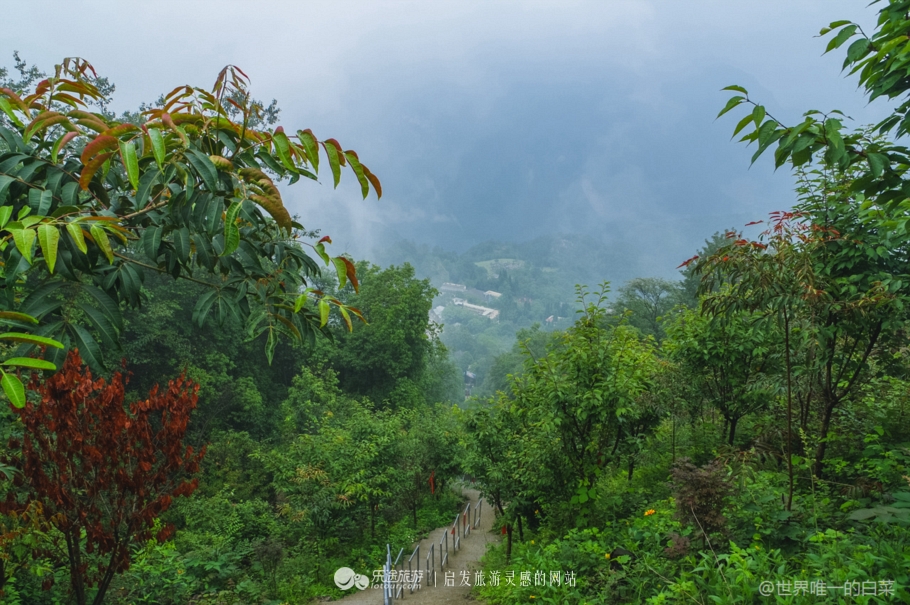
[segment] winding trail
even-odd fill
[[[410,594],[406,588],[401,599],[395,599],[395,603],[415,605],[447,605],[464,604],[466,600],[471,598],[471,586],[461,586],[462,572],[467,572],[470,585],[474,584],[475,579],[474,572],[480,569],[479,561],[486,551],[488,544],[498,542],[499,534],[491,532],[495,515],[493,510],[484,499],[482,506],[481,520],[477,527],[472,529],[468,536],[461,539],[459,551],[452,553],[451,534],[449,538],[449,559],[444,572],[439,572],[439,542],[444,533],[451,530],[451,525],[433,530],[428,537],[420,542],[420,557],[424,561],[432,543],[436,545],[435,562],[436,571],[435,584],[431,574],[428,580],[425,574],[422,587]],[[370,588],[360,591],[355,592],[336,602],[348,605],[383,605],[383,590]],[[462,493],[470,500],[471,509],[475,506],[480,495],[476,489],[465,488]],[[454,586],[446,586],[445,575],[448,571],[454,573]],[[411,554],[407,552],[402,555],[403,559]],[[426,564],[422,560],[421,569]]]

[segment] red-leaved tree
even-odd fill
[[[196,407],[198,387],[183,376],[169,382],[166,389],[153,388],[146,399],[128,405],[124,404],[126,377],[116,372],[109,382],[93,378],[76,351],[71,351],[61,371],[43,382],[34,379],[29,387],[41,399],[14,410],[21,417],[24,429],[21,442],[10,442],[10,451],[19,450],[17,480],[26,496],[9,495],[2,507],[7,512],[25,509],[33,500],[42,503],[41,514],[61,532],[71,577],[71,589],[77,605],[100,605],[114,575],[129,569],[131,544],[152,538],[154,521],[170,506],[174,497],[190,495],[198,485],[193,476],[205,451],[195,452],[183,442],[192,408]],[[169,527],[155,536],[161,541],[171,533]]]

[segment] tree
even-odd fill
[[[165,390],[152,389],[147,399],[124,405],[126,378],[119,371],[108,381],[93,378],[75,350],[70,352],[62,369],[42,383],[34,380],[29,386],[41,399],[16,410],[23,424],[23,438],[11,440],[10,451],[22,450],[14,460],[22,474],[17,480],[26,482],[29,489],[21,499],[9,491],[3,512],[29,509],[33,502],[41,503],[40,513],[44,521],[54,526],[63,537],[72,593],[77,605],[100,605],[114,575],[129,569],[133,544],[151,539],[154,522],[169,507],[175,497],[191,495],[198,483],[189,477],[197,471],[205,450],[196,452],[183,444],[190,413],[196,404],[196,387],[183,377],[170,381]],[[166,538],[167,528],[156,536],[160,540]],[[93,598],[89,595],[92,587],[97,587]]]
[[[522,370],[527,357],[539,358],[546,354],[547,343],[553,338],[553,333],[542,330],[539,323],[534,323],[531,327],[518,330],[516,334],[516,341],[511,350],[495,357],[480,389],[480,394],[484,396],[491,396],[500,391],[507,392],[511,384],[510,376],[520,374]]]
[[[677,315],[667,328],[668,336],[665,347],[671,359],[679,363],[685,375],[721,414],[725,421],[727,444],[734,445],[738,423],[741,419],[766,407],[772,393],[768,383],[768,376],[775,367],[773,363],[776,352],[775,334],[759,321],[762,317],[746,312],[730,312],[715,320],[695,310],[687,310]]]
[[[369,324],[360,326],[351,332],[342,332],[337,335],[338,347],[330,354],[331,362],[338,372],[341,386],[350,392],[368,396],[379,405],[387,401],[392,405],[413,405],[408,394],[425,379],[424,372],[433,347],[428,317],[435,291],[427,280],[416,280],[413,267],[407,264],[400,267],[381,268],[372,265],[360,271],[363,284],[360,292],[347,299],[369,317]]]
[[[693,309],[699,305],[699,288],[702,284],[701,275],[695,272],[695,267],[689,260],[680,265],[680,272],[683,277],[678,290],[678,303]],[[710,239],[706,239],[703,246],[699,249],[696,258],[702,258],[710,256],[723,246],[730,243],[730,234],[732,230],[714,232]]]
[[[211,91],[182,85],[161,98],[162,105],[142,112],[143,123],[117,122],[108,114],[88,111],[90,103],[105,100],[93,67],[82,59],[65,59],[52,76],[35,83],[24,77],[25,90],[0,89],[0,271],[0,305],[33,315],[44,323],[40,334],[79,347],[82,357],[94,368],[104,367],[104,350],[116,349],[122,327],[120,305],[139,306],[146,270],[197,282],[209,290],[197,300],[193,317],[201,324],[212,318],[222,323],[230,314],[247,320],[253,335],[266,334],[266,353],[270,360],[280,335],[309,340],[327,325],[331,304],[338,307],[346,321],[360,312],[307,286],[319,265],[302,248],[309,233],[288,214],[277,185],[283,180],[317,179],[321,152],[326,156],[335,186],[339,183],[341,167],[350,165],[366,197],[371,187],[381,196],[380,183],[353,151],[344,151],[335,139],[319,141],[309,129],[289,136],[283,128],[255,129],[261,107],[250,99],[248,78],[238,67],[228,66],[219,74]],[[330,258],[324,249],[330,237],[309,245],[325,264],[334,266],[342,283],[358,284],[353,263],[345,257]],[[59,365],[66,350],[48,358]]]
[[[507,560],[511,556],[513,532],[516,511],[509,505],[516,503],[523,486],[521,467],[529,461],[520,454],[523,444],[521,436],[521,422],[512,411],[512,402],[500,391],[485,405],[471,411],[465,420],[465,427],[467,435],[464,459],[465,469],[481,483],[483,496],[502,519],[507,537],[506,552]]]
[[[836,180],[824,172],[804,177],[800,186],[801,198],[793,212],[773,213],[769,228],[755,241],[739,238],[697,263],[696,270],[703,275],[709,287],[720,279],[731,285],[730,296],[710,295],[706,301],[714,314],[736,313],[744,310],[773,318],[783,335],[788,432],[792,423],[792,405],[794,394],[794,375],[802,376],[800,392],[795,393],[800,406],[800,427],[807,430],[813,403],[817,405],[818,430],[814,473],[821,478],[828,438],[835,410],[860,393],[862,383],[869,378],[873,353],[902,332],[910,289],[902,283],[909,252],[895,241],[894,233],[876,220],[863,220],[864,211],[850,193],[851,177],[833,170]],[[794,361],[793,333],[798,333],[801,353]]]
[[[819,239],[811,297],[821,304],[817,334],[822,338],[817,365],[822,377],[819,396],[822,401],[820,440],[815,457],[815,474],[821,476],[832,412],[856,389],[876,345],[898,327],[896,315],[902,313],[910,289],[900,267],[906,266],[910,201],[907,195],[910,152],[897,142],[910,131],[910,82],[903,70],[910,53],[905,41],[910,28],[907,15],[910,4],[905,0],[891,0],[881,3],[876,29],[871,36],[849,20],[835,21],[821,31],[821,36],[836,32],[827,45],[826,53],[839,48],[852,39],[842,66],[858,76],[859,84],[871,101],[879,97],[899,100],[898,106],[873,129],[846,130],[841,112],[807,111],[800,125],[786,126],[749,97],[748,91],[739,85],[725,88],[736,92],[719,115],[746,104],[753,109],[735,126],[734,135],[751,127],[741,139],[758,145],[753,162],[776,143],[774,158],[776,168],[785,164],[820,176],[819,187],[807,201],[811,206],[805,216],[811,228],[831,236]],[[884,312],[880,303],[890,300],[892,312]],[[877,308],[878,312],[866,313],[868,308]]]
[[[641,437],[655,428],[662,416],[660,407],[642,397],[653,381],[659,367],[652,339],[642,340],[635,329],[625,325],[611,326],[604,306],[608,289],[604,283],[591,301],[587,300],[588,292],[579,287],[579,301],[583,307],[583,314],[571,328],[557,336],[544,357],[534,359],[529,356],[522,374],[514,378],[511,389],[512,415],[521,426],[523,465],[515,470],[527,501],[569,504],[563,512],[571,517],[572,524],[584,524],[587,520],[585,504],[594,497],[595,483],[606,467],[628,454],[630,476],[634,465],[634,453],[629,451]]]
[[[629,323],[640,330],[643,334],[653,336],[658,342],[662,341],[665,335],[661,320],[677,303],[679,299],[679,285],[671,281],[657,278],[636,278],[631,280],[620,289],[620,296],[617,301],[617,305],[622,309],[630,312]]]

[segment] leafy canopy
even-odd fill
[[[140,124],[112,119],[108,113],[89,111],[91,104],[106,100],[93,67],[83,59],[65,59],[52,76],[19,90],[0,89],[0,306],[30,314],[43,322],[39,334],[61,340],[67,346],[47,359],[59,366],[68,347],[76,345],[89,365],[103,368],[105,352],[117,348],[122,327],[121,305],[139,306],[147,270],[200,282],[210,289],[195,302],[194,317],[199,324],[234,316],[248,322],[251,338],[265,334],[269,360],[280,335],[310,340],[327,325],[332,304],[339,309],[348,326],[359,311],[308,286],[320,266],[302,247],[307,244],[325,264],[334,267],[342,284],[358,285],[354,265],[346,257],[330,257],[325,250],[329,237],[308,244],[303,238],[315,235],[290,216],[277,185],[285,179],[291,185],[302,177],[316,181],[321,157],[327,161],[335,187],[339,182],[343,165],[351,168],[366,198],[371,188],[381,196],[381,184],[352,150],[346,150],[334,139],[318,140],[309,128],[289,135],[282,126],[261,130],[261,105],[251,101],[248,78],[238,67],[227,66],[218,76],[211,90],[181,85],[162,97],[160,106],[142,112]]]

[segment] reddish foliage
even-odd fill
[[[700,256],[696,255],[688,259],[678,266],[677,269],[684,267],[687,267],[699,258],[699,257]]]
[[[118,371],[109,382],[94,378],[73,350],[60,371],[41,384],[35,377],[29,388],[40,396],[40,401],[15,410],[25,425],[19,465],[29,489],[27,499],[17,501],[10,493],[0,511],[22,510],[33,501],[41,502],[44,517],[60,530],[66,543],[73,594],[79,604],[86,603],[86,587],[98,585],[101,600],[114,574],[127,570],[130,564],[130,546],[133,542],[167,538],[169,528],[152,536],[153,521],[169,508],[174,497],[190,495],[197,488],[197,480],[191,478],[204,454],[183,443],[191,411],[196,407],[198,387],[183,376],[169,382],[163,392],[154,386],[147,399],[124,405],[126,378]]]

